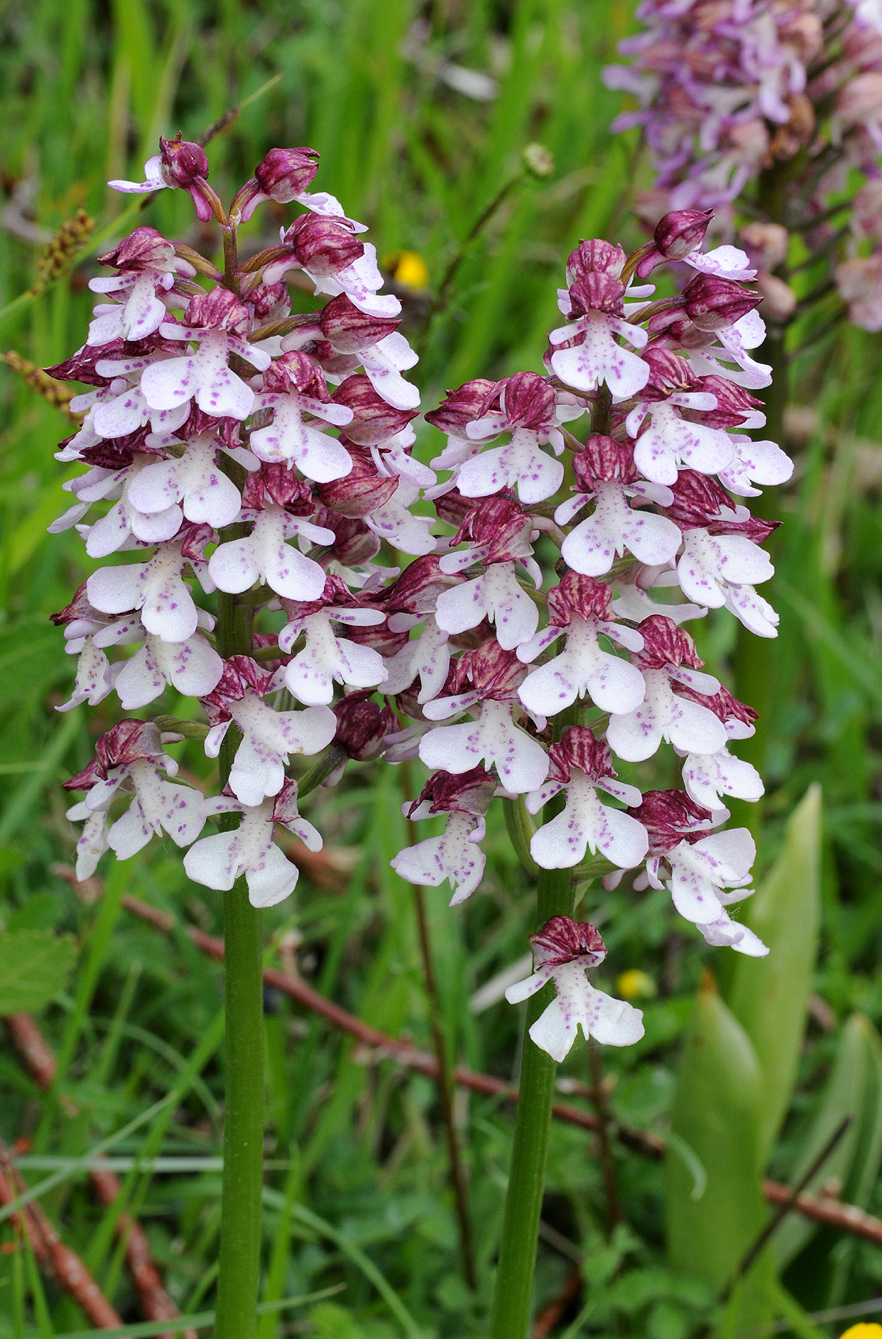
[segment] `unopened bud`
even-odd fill
[[[245,334],[249,332],[251,324],[250,314],[242,302],[228,289],[217,287],[208,292],[198,294],[189,301],[185,314],[185,323],[194,327],[209,329],[222,329],[235,334]]]
[[[189,189],[208,178],[209,170],[207,157],[202,147],[198,143],[183,141],[179,133],[172,141],[160,136],[160,155],[162,176],[169,186]]]
[[[589,273],[571,285],[569,293],[571,307],[570,314],[573,318],[584,315],[589,311],[598,311],[620,313],[626,286],[609,272]]]
[[[569,255],[566,268],[567,284],[571,285],[589,274],[598,272],[611,274],[615,278],[619,278],[627,258],[623,248],[619,245],[610,243],[602,239],[581,240],[579,246]]]
[[[323,505],[347,517],[360,519],[385,504],[395,492],[399,483],[398,476],[386,477],[379,474],[369,451],[353,448],[347,438],[341,437],[341,441],[347,449],[352,460],[352,469],[345,477],[321,484],[317,487],[317,493]]]
[[[262,193],[277,203],[287,203],[307,191],[315,176],[318,169],[320,154],[310,147],[273,148],[255,169],[254,174]]]
[[[700,273],[688,284],[683,293],[684,307],[689,319],[702,331],[714,331],[734,325],[739,319],[759,305],[762,299],[758,294],[746,289],[739,283],[716,276]]]
[[[346,429],[346,435],[352,441],[362,446],[380,445],[399,432],[416,416],[418,410],[402,410],[392,407],[378,394],[367,376],[359,374],[348,377],[333,395],[334,402],[351,408],[355,417]]]
[[[678,260],[695,251],[703,241],[714,211],[680,210],[668,213],[659,221],[654,231],[654,241],[661,255],[667,260]]]
[[[296,259],[305,268],[334,274],[364,256],[364,246],[347,227],[338,221],[323,215],[309,214],[301,217],[286,233],[285,242],[292,246]]]
[[[385,736],[400,729],[398,720],[389,707],[381,707],[371,699],[373,688],[346,694],[333,708],[337,721],[337,729],[334,741],[352,758],[359,761],[374,759],[383,752]]]
[[[546,967],[560,966],[586,956],[592,960],[592,965],[601,962],[606,953],[606,948],[601,936],[593,924],[589,922],[579,923],[566,916],[555,916],[546,922],[538,932],[530,936],[536,962]]]
[[[499,384],[500,396],[500,406],[510,425],[534,429],[540,429],[549,425],[553,416],[555,407],[555,391],[545,378],[533,372],[523,372],[514,375]]]
[[[479,418],[484,414],[487,401],[494,388],[494,382],[484,378],[479,378],[467,382],[457,389],[447,393],[447,397],[437,409],[424,415],[425,419],[440,430],[452,436],[467,440],[466,429],[469,423]]]
[[[125,271],[136,271],[144,269],[172,269],[175,261],[175,252],[172,243],[168,241],[154,228],[147,226],[142,226],[137,228],[113,250],[100,257],[100,263]]]
[[[359,352],[378,342],[397,329],[401,319],[390,317],[380,317],[362,312],[354,305],[346,294],[340,294],[329,301],[319,315],[321,330],[327,340],[337,352]]]

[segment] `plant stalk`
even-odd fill
[[[259,910],[250,904],[245,879],[241,877],[224,896],[226,1058],[221,1229],[215,1339],[256,1339],[261,1240],[261,1203],[263,1179],[264,1077],[262,926]],[[253,607],[239,604],[233,595],[219,594],[218,649],[223,656],[249,653],[253,643]],[[219,760],[221,786],[226,784],[239,740],[238,730],[231,726],[222,746]],[[235,827],[235,815],[222,815],[221,828]]]
[[[525,1036],[512,1155],[504,1215],[490,1339],[526,1339],[529,1328],[538,1232],[544,1187],[557,1062]],[[554,915],[571,915],[574,907],[573,881],[570,870],[542,870],[537,883],[537,929]],[[527,1030],[537,1019],[555,996],[550,983],[527,1002]]]
[[[531,1041],[528,1030],[554,998],[554,986],[550,983],[528,1001],[524,1047],[511,1162],[504,1214],[491,1324],[490,1339],[527,1339],[530,1321],[534,1273],[547,1160],[557,1063]],[[573,870],[539,870],[537,885],[537,930],[555,915],[571,916],[576,902]],[[554,718],[553,738],[557,742],[569,726],[580,722],[581,707],[578,701]],[[564,809],[564,795],[556,795],[541,811],[546,822]]]

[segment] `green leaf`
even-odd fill
[[[74,958],[74,942],[71,936],[56,936],[47,931],[32,929],[22,929],[0,934],[0,1015],[22,1012],[34,1012],[43,1008],[64,986]]]
[[[834,1063],[819,1106],[801,1144],[788,1179],[794,1185],[804,1174],[845,1117],[852,1116],[852,1124],[824,1164],[805,1188],[807,1194],[817,1194],[824,1183],[835,1178],[842,1185],[845,1198],[863,1194],[865,1203],[874,1183],[882,1149],[882,1044],[872,1023],[864,1015],[855,1013],[846,1021]],[[818,1225],[790,1214],[776,1234],[776,1253],[781,1269],[785,1267],[818,1231]]]
[[[706,974],[687,1033],[673,1104],[671,1124],[675,1137],[690,1149],[694,1160],[703,1167],[707,1178],[703,1195],[695,1199],[695,1177],[680,1153],[670,1152],[666,1161],[666,1203],[668,1248],[672,1266],[678,1271],[704,1280],[718,1290],[730,1283],[743,1256],[761,1230],[766,1216],[759,1185],[762,1142],[762,1073],[750,1038],[719,996],[710,973]],[[736,1328],[764,1323],[772,1314],[770,1258],[765,1251],[732,1301],[738,1312]]]
[[[817,784],[812,785],[788,822],[783,850],[746,909],[745,920],[770,949],[769,956],[760,960],[739,955],[729,995],[729,1006],[749,1037],[759,1060],[762,1082],[761,1165],[765,1162],[787,1111],[801,1051],[817,947],[820,907],[821,792]]]
[[[874,1189],[882,1157],[882,1039],[870,1019],[863,1014],[857,1012],[850,1021],[851,1026],[862,1033],[867,1055],[867,1063],[863,1098],[858,1116],[854,1155],[851,1168],[843,1189],[843,1198],[850,1203],[866,1209]]]

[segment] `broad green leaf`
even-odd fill
[[[857,1012],[850,1021],[850,1025],[862,1034],[867,1054],[866,1078],[862,1104],[858,1114],[854,1156],[843,1190],[843,1198],[850,1203],[866,1209],[874,1188],[882,1159],[882,1039],[870,1019],[863,1014]]]
[[[833,1151],[806,1187],[806,1193],[817,1194],[825,1182],[835,1179],[847,1191],[872,1188],[880,1152],[880,1056],[879,1038],[868,1019],[862,1014],[852,1014],[844,1026],[834,1065],[827,1082],[820,1105],[802,1141],[788,1179],[794,1185],[802,1178],[845,1117],[850,1116],[853,1122]],[[818,1231],[818,1224],[789,1214],[776,1235],[776,1254],[781,1268],[785,1267]]]
[[[821,791],[817,783],[811,787],[788,821],[784,848],[745,911],[745,920],[770,949],[769,957],[758,959],[739,956],[727,1002],[751,1040],[760,1065],[762,1082],[761,1160],[764,1164],[788,1108],[802,1044],[817,947],[820,900]]]
[[[22,929],[0,934],[0,1015],[22,1012],[34,1012],[43,1008],[57,992],[63,989],[74,959],[74,942],[70,936],[56,936],[46,930]]]
[[[762,1128],[762,1076],[757,1056],[745,1030],[720,998],[709,972],[698,994],[694,1016],[687,1031],[672,1111],[671,1128],[705,1170],[705,1191],[696,1199],[694,1173],[674,1150],[669,1153],[666,1166],[668,1250],[674,1269],[698,1277],[720,1290],[732,1279],[736,1268],[761,1229],[766,1217],[759,1186]],[[765,1252],[734,1299],[738,1312],[736,1328],[769,1320],[772,1310],[769,1256]]]

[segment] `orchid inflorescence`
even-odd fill
[[[765,422],[752,391],[769,383],[768,369],[751,356],[764,337],[746,255],[729,246],[701,253],[707,220],[690,211],[669,214],[633,256],[603,240],[582,241],[571,255],[559,304],[566,323],[551,333],[546,372],[467,382],[425,418],[448,436],[431,468],[412,456],[419,392],[402,375],[417,359],[399,330],[399,300],[383,293],[375,251],[331,195],[308,193],[319,159],[312,149],[272,150],[226,210],[207,182],[208,164],[199,145],[164,140],[142,183],[112,183],[124,191],[189,190],[201,220],[215,219],[224,234],[226,269],[142,226],[103,258],[115,275],[90,282],[101,297],[86,345],[51,374],[90,386],[70,403],[85,419],[57,455],[89,467],[67,486],[77,501],[52,529],[77,526],[93,559],[132,553],[134,561],[98,567],[56,618],[80,664],[68,708],[117,694],[125,713],[141,711],[170,688],[200,702],[206,720],[124,718],[99,738],[92,762],[65,785],[87,793],[68,815],[83,822],[76,875],[89,877],[106,848],[126,859],[163,832],[187,852],[183,865],[193,881],[226,891],[243,875],[252,905],[266,908],[291,895],[299,873],[273,838],[281,824],[316,852],[323,839],[298,808],[310,788],[338,780],[349,759],[421,760],[433,774],[405,812],[413,821],[444,814],[445,832],[405,848],[391,863],[405,880],[432,887],[449,880],[455,905],[477,890],[486,864],[480,845],[494,796],[517,811],[524,865],[616,881],[638,869],[635,887],[669,888],[677,908],[713,944],[760,956],[768,950],[726,908],[747,896],[755,845],[746,829],[722,831],[726,796],[757,800],[763,785],[752,765],[729,754],[727,743],[753,734],[755,714],[706,671],[683,624],[723,605],[760,637],[775,637],[777,616],[755,588],[773,573],[761,544],[775,526],[752,518],[744,500],[789,477],[792,465],[776,444],[747,436]],[[580,1027],[601,1041],[623,1046],[642,1035],[641,1012],[596,990],[585,975],[606,953],[595,927],[557,915],[533,939],[536,974],[508,992],[514,1002],[554,980],[559,997],[531,1030],[536,1043],[561,1060]],[[202,738],[207,756],[227,758],[222,793],[208,797],[180,779],[164,745],[186,736]],[[266,200],[304,207],[277,244],[238,261],[237,225]],[[665,740],[682,759],[683,789],[646,792],[617,778],[612,759],[647,761]],[[666,260],[689,266],[693,276],[678,295],[657,300],[640,276]],[[328,300],[318,311],[294,316],[283,277],[296,269]],[[83,520],[93,502],[112,503],[92,525]],[[532,818],[550,802],[551,818],[533,831]]]
[[[736,231],[758,269],[758,284],[769,320],[785,322],[797,311],[797,293],[788,285],[788,254],[792,267],[804,268],[807,260],[823,263],[831,273],[851,323],[869,330],[882,330],[882,5],[876,0],[641,0],[636,13],[646,28],[621,42],[619,50],[632,63],[608,67],[603,76],[608,86],[635,94],[640,106],[617,117],[612,129],[642,128],[655,172],[654,186],[639,199],[637,208],[651,224],[668,209],[715,210],[715,229],[728,237]],[[794,251],[789,244],[793,236],[800,236],[805,249]]]

